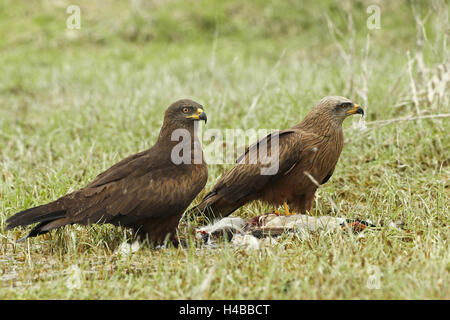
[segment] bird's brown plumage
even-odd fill
[[[157,141],[152,148],[128,157],[114,165],[99,175],[85,187],[62,197],[53,202],[17,213],[6,221],[8,225],[6,229],[38,223],[26,237],[38,235],[67,224],[75,224],[109,223],[134,229],[152,242],[162,242],[169,235],[173,236],[179,221],[183,213],[195,197],[203,188],[207,180],[207,167],[195,131],[195,120],[206,120],[206,116],[201,105],[191,100],[186,99],[175,102],[166,110],[163,124]],[[190,159],[180,164],[173,160],[172,149],[183,142],[186,150],[190,149]],[[171,136],[178,128],[188,134],[182,142]]]
[[[271,134],[248,148],[244,154],[238,158],[237,164],[222,176],[213,188],[204,198],[198,206],[189,211],[190,214],[202,213],[208,217],[214,218],[227,216],[240,207],[253,200],[261,200],[272,205],[278,206],[286,202],[295,210],[303,214],[311,208],[315,192],[319,185],[325,183],[332,175],[343,147],[342,121],[348,116],[357,113],[363,114],[362,109],[346,98],[333,96],[322,99],[311,111],[302,122],[289,129]],[[279,162],[278,169],[275,174],[267,175],[262,174],[261,168],[269,167],[264,162],[264,158],[258,158],[260,144],[267,144],[267,158],[276,153],[275,144],[273,138],[278,138],[278,156]],[[253,157],[259,161],[249,161]]]

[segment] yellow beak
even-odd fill
[[[350,115],[355,114],[359,114],[364,115],[364,111],[359,105],[355,104],[354,103],[354,107],[346,112],[346,114]]]
[[[197,114],[192,115],[188,116],[186,116],[186,118],[190,118],[198,120],[204,120],[206,124],[207,119],[206,114],[203,110],[204,109],[198,108],[197,110]]]

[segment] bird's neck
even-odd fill
[[[160,133],[158,138],[158,142],[164,143],[168,143],[170,141],[178,141],[178,137],[180,136],[187,137],[191,137],[191,141],[194,141],[197,136],[196,131],[196,127],[195,129],[194,124],[193,122],[188,126],[175,126],[172,124],[168,124],[164,123],[160,130]]]
[[[325,167],[328,165],[332,165],[326,170],[334,168],[343,148],[344,140],[342,124],[342,121],[334,118],[328,114],[321,113],[319,116],[317,113],[310,113],[301,123],[296,126],[299,130],[310,132],[323,137],[322,146],[318,152],[321,154],[315,158],[323,162],[319,167]]]
[[[295,128],[314,133],[321,136],[342,136],[342,122],[335,119],[330,115],[325,113],[310,112],[304,119],[303,121],[295,126],[293,127]]]
[[[180,127],[163,125],[162,127],[156,144],[171,150],[170,157],[175,157],[176,159],[172,159],[175,164],[181,164],[178,162],[189,164],[199,164],[204,163],[203,153],[200,142],[197,135],[197,128],[193,125],[189,127]]]

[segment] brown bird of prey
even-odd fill
[[[14,215],[8,219],[6,229],[38,223],[22,240],[42,234],[59,227],[70,224],[88,225],[95,223],[107,223],[133,229],[141,239],[146,238],[153,243],[161,243],[168,237],[173,238],[181,216],[195,197],[203,188],[207,180],[207,168],[199,142],[195,133],[198,120],[208,120],[202,106],[191,100],[186,99],[175,102],[166,110],[163,124],[156,143],[149,149],[128,157],[114,165],[99,175],[84,188],[64,196],[53,202],[25,210]]]
[[[319,185],[328,181],[332,175],[343,147],[343,134],[342,123],[348,117],[354,114],[364,115],[363,109],[346,98],[338,96],[329,96],[322,99],[310,112],[302,122],[289,129],[273,133],[247,148],[246,152],[237,159],[237,164],[222,176],[213,188],[204,198],[198,206],[189,211],[189,214],[203,213],[207,218],[217,218],[227,216],[240,207],[251,201],[260,200],[277,207],[283,204],[287,215],[295,213],[289,211],[289,207],[303,214],[311,209],[315,193]],[[262,169],[267,167],[268,159],[274,159],[278,161],[275,171],[263,173]],[[260,156],[261,148],[265,144],[266,158]],[[275,144],[275,140],[279,141],[277,149]]]

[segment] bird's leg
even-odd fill
[[[291,212],[287,203],[288,202],[283,202],[284,211],[284,215],[287,216],[293,215],[298,213],[292,212]],[[272,212],[278,216],[282,216],[283,214],[279,211],[277,210],[279,209],[276,209]]]
[[[285,208],[285,214],[283,214],[287,216],[291,215],[295,215],[296,214],[295,212],[291,212],[289,208],[289,207],[285,201],[283,204],[284,210]],[[277,215],[283,215],[276,209],[272,212]]]
[[[285,201],[283,204],[285,211],[285,215],[287,216],[291,215],[295,215],[296,214],[295,212],[291,212],[287,203]]]

